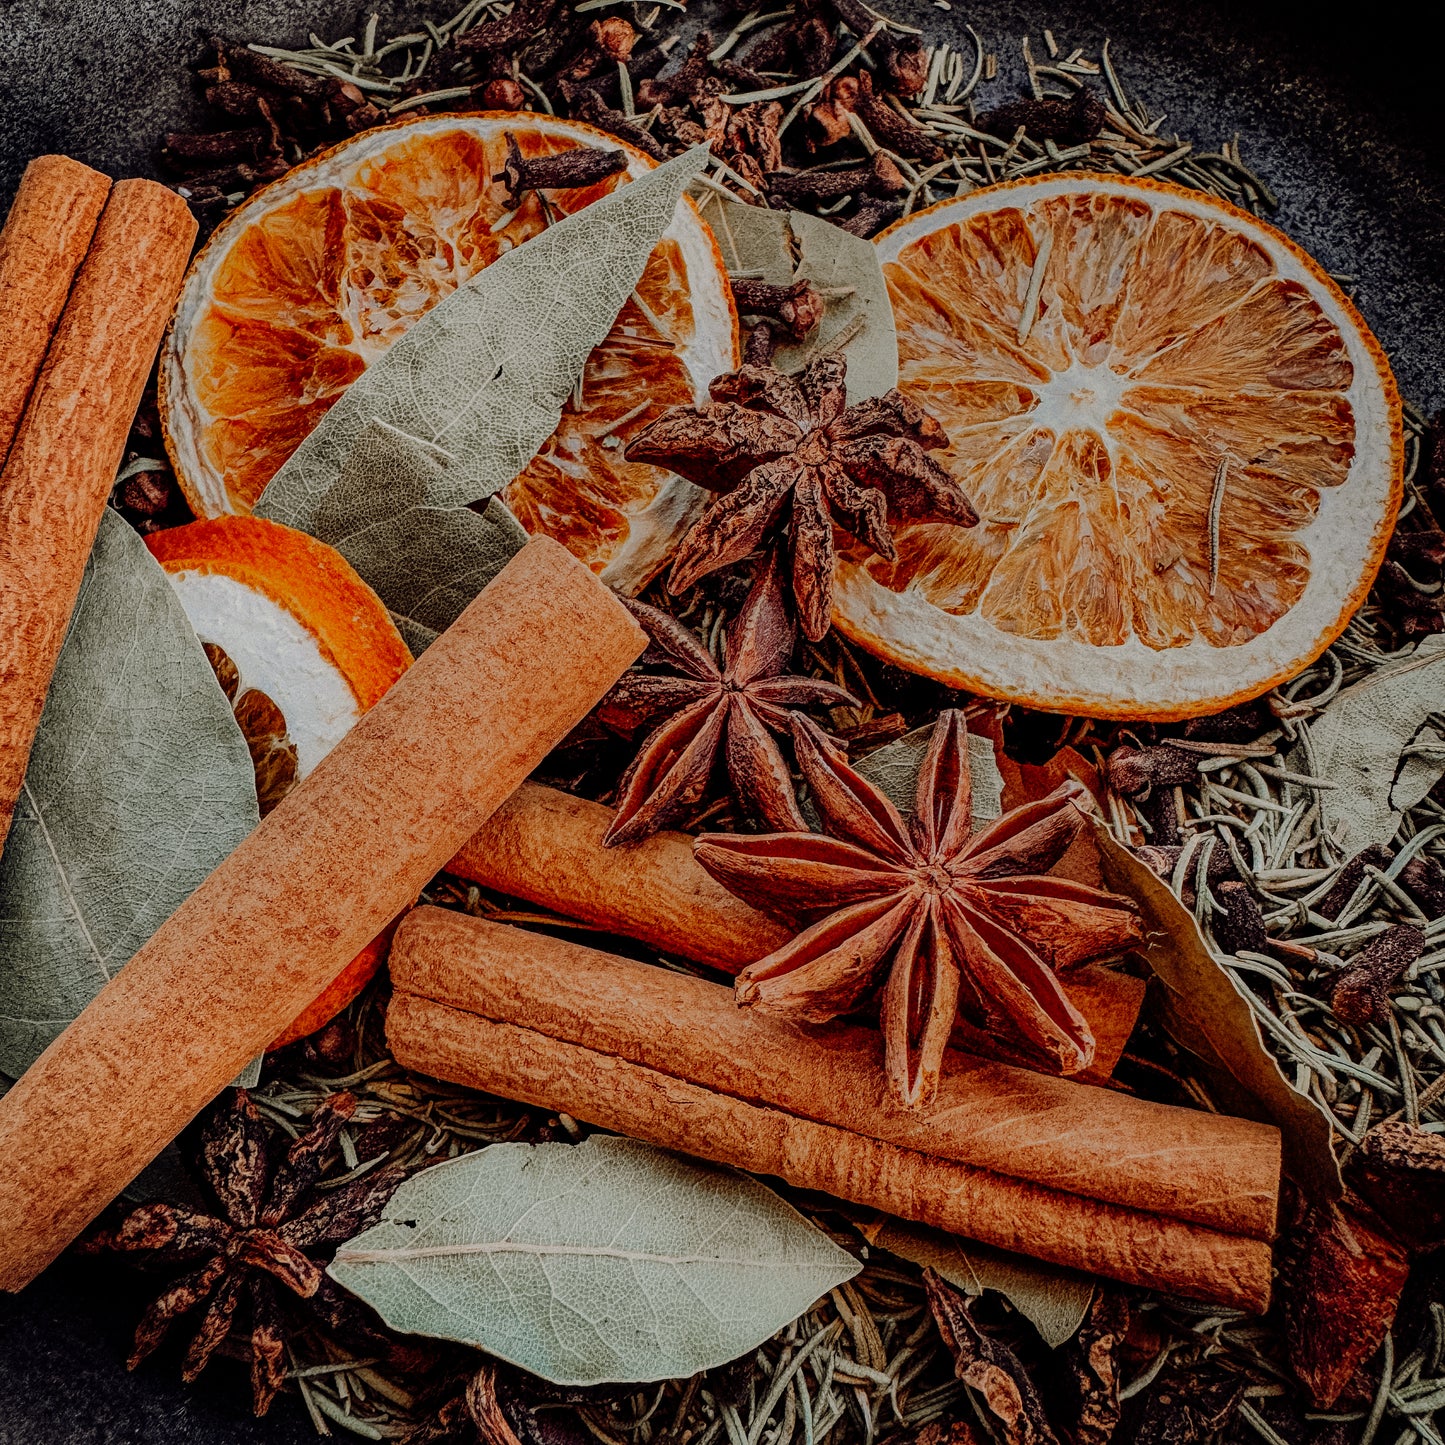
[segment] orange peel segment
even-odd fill
[[[1161,182],[1072,173],[990,187],[895,222],[877,241],[897,321],[901,389],[939,416],[952,440],[942,459],[970,495],[982,519],[973,530],[922,524],[897,528],[898,560],[875,558],[841,537],[834,624],[881,657],[960,688],[1044,709],[1096,716],[1164,720],[1209,713],[1258,695],[1307,666],[1339,633],[1370,588],[1392,530],[1403,487],[1401,404],[1384,354],[1353,306],[1320,266],[1274,228],[1216,198]]]
[[[351,382],[435,303],[498,257],[544,229],[551,217],[571,214],[656,164],[641,152],[586,124],[533,114],[483,112],[407,119],[368,131],[304,162],[232,212],[194,260],[160,359],[159,401],[167,448],[190,506],[202,518],[249,512],[265,485]],[[608,336],[595,350],[554,434],[501,496],[529,532],[551,534],[612,584],[629,591],[644,585],[700,510],[704,494],[664,469],[624,461],[625,443],[669,406],[704,400],[708,381],[738,363],[737,318],[722,260],[711,233],[690,201],[680,207]],[[627,170],[588,187],[529,194],[509,209],[501,181],[508,133],[528,158],[586,145],[623,150]]]
[[[258,517],[225,517],[154,532],[144,541],[167,575],[202,644],[224,654],[238,716],[274,717],[281,736],[265,740],[294,751],[294,781],[305,777],[364,712],[375,704],[411,663],[411,655],[382,603],[338,552],[303,533]],[[325,1024],[358,994],[385,960],[391,928],[371,942],[271,1046],[273,1050],[295,1041]],[[264,698],[263,707],[246,709],[245,698]],[[259,756],[257,741],[249,737],[254,759]]]

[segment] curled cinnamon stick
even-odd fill
[[[0,1288],[17,1289],[33,1278],[243,1065],[303,1009],[387,922],[410,903],[437,869],[595,703],[642,650],[646,638],[610,591],[557,543],[537,538],[520,552],[425,655],[169,919],[0,1102]]]
[[[622,1059],[715,1091],[936,1156],[1081,1196],[1264,1240],[1273,1237],[1280,1175],[1280,1135],[1271,1125],[1173,1107],[950,1051],[935,1104],[923,1109],[904,1108],[887,1091],[877,1030],[842,1022],[812,1028],[737,1007],[725,986],[554,938],[435,907],[422,907],[404,919],[393,941],[390,964],[395,989]]]
[[[612,810],[598,803],[534,783],[525,783],[446,866],[454,874],[608,931],[642,940],[661,950],[734,973],[788,941],[792,931],[731,895],[693,860],[693,838],[683,833],[663,832],[638,843],[610,849],[601,844],[613,818]]]
[[[644,941],[658,950],[732,973],[781,946],[792,936],[790,930],[731,895],[695,862],[691,835],[663,831],[641,842],[609,849],[601,846],[614,814],[604,805],[534,783],[526,783],[507,801],[447,865],[448,872],[604,930]],[[1136,1021],[1143,998],[1143,982],[1103,968],[1076,971],[1062,982],[1089,1023],[1096,1039],[1095,1064],[1082,1078],[1095,1083],[1110,1078]]]
[[[1267,1243],[1077,1197],[948,1161],[715,1092],[642,1066],[511,1024],[485,1019],[403,992],[390,1005],[387,1034],[394,1054],[407,1068],[572,1115],[592,1124],[811,1189],[1055,1263],[1228,1306],[1262,1313],[1270,1300],[1271,1258]]]
[[[109,178],[65,156],[48,155],[36,158],[26,167],[0,237],[0,466],[7,453],[41,367],[76,274],[84,258],[111,185]]]
[[[166,187],[144,180],[126,180],[112,187],[0,475],[0,846],[8,831],[46,694],[88,557],[123,451],[125,440],[187,263],[197,226],[184,201]]]

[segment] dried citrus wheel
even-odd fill
[[[570,214],[655,165],[646,155],[585,124],[518,112],[418,118],[371,130],[306,162],[251,197],[225,220],[191,267],[162,356],[159,399],[170,454],[187,499],[200,517],[248,512],[271,477],[351,382],[434,304],[502,254],[544,229],[550,215]],[[655,571],[702,504],[703,493],[663,469],[623,461],[624,443],[670,405],[698,401],[714,375],[737,365],[736,316],[722,262],[710,232],[690,204],[681,206],[606,340],[595,349],[557,429],[525,471],[503,491],[504,499],[528,531],[550,534],[618,587],[636,589]],[[529,194],[509,210],[501,181],[509,133],[527,158],[590,145],[624,150],[628,169],[589,187]]]
[[[835,624],[871,651],[959,687],[1056,711],[1159,720],[1206,713],[1259,694],[1304,667],[1334,639],[1363,598],[1380,563],[1400,500],[1403,449],[1399,400],[1385,357],[1353,307],[1319,266],[1276,230],[1211,197],[1165,184],[1074,174],[992,187],[905,218],[877,240],[897,321],[901,388],[941,419],[953,443],[942,459],[968,492],[982,519],[972,530],[926,524],[897,529],[897,561],[869,557],[857,544],[844,547],[835,597]]]
[[[305,777],[410,665],[411,656],[382,603],[339,553],[301,532],[258,518],[229,517],[158,531],[146,537],[146,545],[163,567],[232,705],[252,755],[262,816],[274,807],[294,783]],[[345,1006],[375,973],[385,955],[391,929],[372,942],[271,1046],[276,1049],[319,1028]]]

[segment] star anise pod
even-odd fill
[[[814,360],[797,379],[764,365],[749,365],[714,379],[707,404],[671,408],[630,442],[626,458],[664,466],[718,495],[680,544],[667,586],[680,593],[706,574],[747,557],[781,523],[785,523],[791,555],[793,589],[804,634],[815,642],[827,632],[831,611],[834,559],[833,520],[879,555],[892,560],[896,555],[889,522],[924,521],[973,526],[979,519],[964,492],[926,450],[947,447],[948,440],[939,422],[896,390],[847,407],[844,356],[835,352]]]
[[[327,1155],[357,1105],[352,1093],[334,1093],[314,1112],[309,1129],[298,1137],[273,1170],[269,1156],[265,1123],[246,1091],[236,1088],[216,1102],[201,1130],[200,1168],[218,1207],[214,1215],[167,1203],[149,1203],[132,1210],[116,1228],[93,1235],[85,1247],[127,1255],[134,1263],[152,1267],[190,1267],[149,1306],[137,1327],[128,1366],[133,1369],[159,1346],[173,1321],[204,1304],[205,1310],[183,1363],[183,1378],[193,1382],[231,1331],[239,1307],[244,1299],[250,1311],[251,1376],[255,1414],[265,1414],[286,1376],[285,1341],[279,1286],[301,1299],[321,1299],[329,1285],[313,1252],[340,1243],[373,1224],[405,1173],[397,1168],[379,1169],[337,1189],[311,1198]]]
[[[721,669],[693,633],[661,609],[624,599],[652,641],[642,663],[667,664],[680,676],[638,672],[625,675],[598,707],[599,719],[627,735],[655,724],[620,783],[616,816],[604,840],[605,847],[636,841],[682,819],[704,797],[720,754],[733,792],[748,813],[776,829],[806,828],[795,797],[790,770],[772,734],[787,734],[795,706],[858,706],[857,699],[839,686],[821,679],[782,675],[796,642],[796,626],[787,604],[779,559],[774,551],[769,554],[724,639],[725,664]]]
[[[1121,952],[1141,939],[1136,910],[1131,900],[1049,874],[1086,824],[1083,786],[1070,781],[1045,798],[1008,811],[976,835],[970,832],[970,776],[964,715],[952,709],[941,713],[920,773],[911,823],[805,718],[794,723],[795,754],[828,834],[703,835],[695,852],[703,867],[734,894],[786,921],[810,925],[789,943],[743,970],[736,982],[738,1002],[815,1023],[859,1009],[883,982],[879,1002],[888,1073],[896,1095],[917,1106],[931,1100],[954,1018],[1006,1036],[1062,1073],[1077,1072],[1091,1063],[1095,1045],[1089,1026],[1057,981],[1055,971]]]

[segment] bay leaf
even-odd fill
[[[166,575],[137,535],[116,512],[105,510],[45,704],[0,870],[0,1070],[18,1076],[259,821],[253,767],[242,733]]]
[[[773,364],[785,372],[799,371],[811,355],[832,349],[841,338],[849,338],[842,349],[847,360],[847,390],[849,404],[886,392],[898,383],[898,358],[894,315],[876,248],[870,240],[853,236],[825,219],[794,211],[777,211],[725,199],[712,190],[693,191],[716,237],[729,274],[754,276],[780,286],[799,278],[810,280],[825,296],[826,312],[813,336],[800,345],[779,346]]]
[[[937,1273],[964,1292],[976,1296],[989,1289],[1001,1294],[1033,1325],[1049,1348],[1057,1348],[1076,1334],[1088,1312],[1094,1293],[1094,1282],[1085,1274],[1048,1264],[909,1221],[887,1218],[872,1240],[877,1247]]]
[[[704,144],[649,171],[499,257],[426,313],[355,380],[270,481],[255,507],[257,514],[310,532],[318,507],[337,479],[365,428],[378,421],[444,449],[454,460],[445,494],[433,500],[456,508],[491,496],[519,474],[553,430],[589,354],[602,341],[640,280],[649,255],[671,222],[687,183],[704,168],[709,152]]]
[[[918,776],[933,734],[933,723],[913,730],[865,755],[854,763],[855,770],[879,788],[907,818],[913,809]],[[990,737],[970,732],[967,738],[969,765],[972,783],[971,802],[971,828],[976,831],[1002,814],[1003,780]]]
[[[312,534],[340,551],[386,605],[414,656],[420,655],[527,541],[527,533],[498,496],[490,498],[481,512],[447,504],[443,499],[455,490],[447,475],[456,462],[449,454],[380,420],[363,427],[336,480],[315,511]]]
[[[1341,691],[1308,726],[1314,768],[1338,786],[1317,794],[1325,826],[1350,854],[1372,845],[1388,845],[1397,833],[1403,812],[1416,805],[1445,773],[1445,749],[1439,748],[1440,735],[1426,726],[1431,714],[1445,710],[1445,635],[1435,633],[1422,639],[1409,657],[1377,669],[1358,683]],[[1413,743],[1418,751],[1412,756],[1401,756]]]
[[[578,1145],[503,1143],[433,1166],[403,1183],[389,1203],[382,1221],[340,1248],[328,1271],[332,1278],[371,1305],[394,1330],[470,1343],[558,1384],[584,1385],[610,1381],[644,1382],[689,1375],[735,1358],[758,1345],[859,1269],[857,1262],[761,1183],[735,1172],[683,1158],[635,1140],[595,1134]]]
[[[1139,952],[1158,984],[1164,1024],[1177,1041],[1206,1064],[1230,1111],[1272,1123],[1281,1130],[1286,1171],[1316,1198],[1327,1202],[1342,1193],[1339,1167],[1333,1152],[1330,1125],[1320,1105],[1293,1087],[1262,1040],[1259,1024],[1238,983],[1210,951],[1192,913],[1183,906],[1168,885],[1116,841],[1100,818],[1092,820],[1105,887],[1132,898],[1139,905],[1145,942]]]

